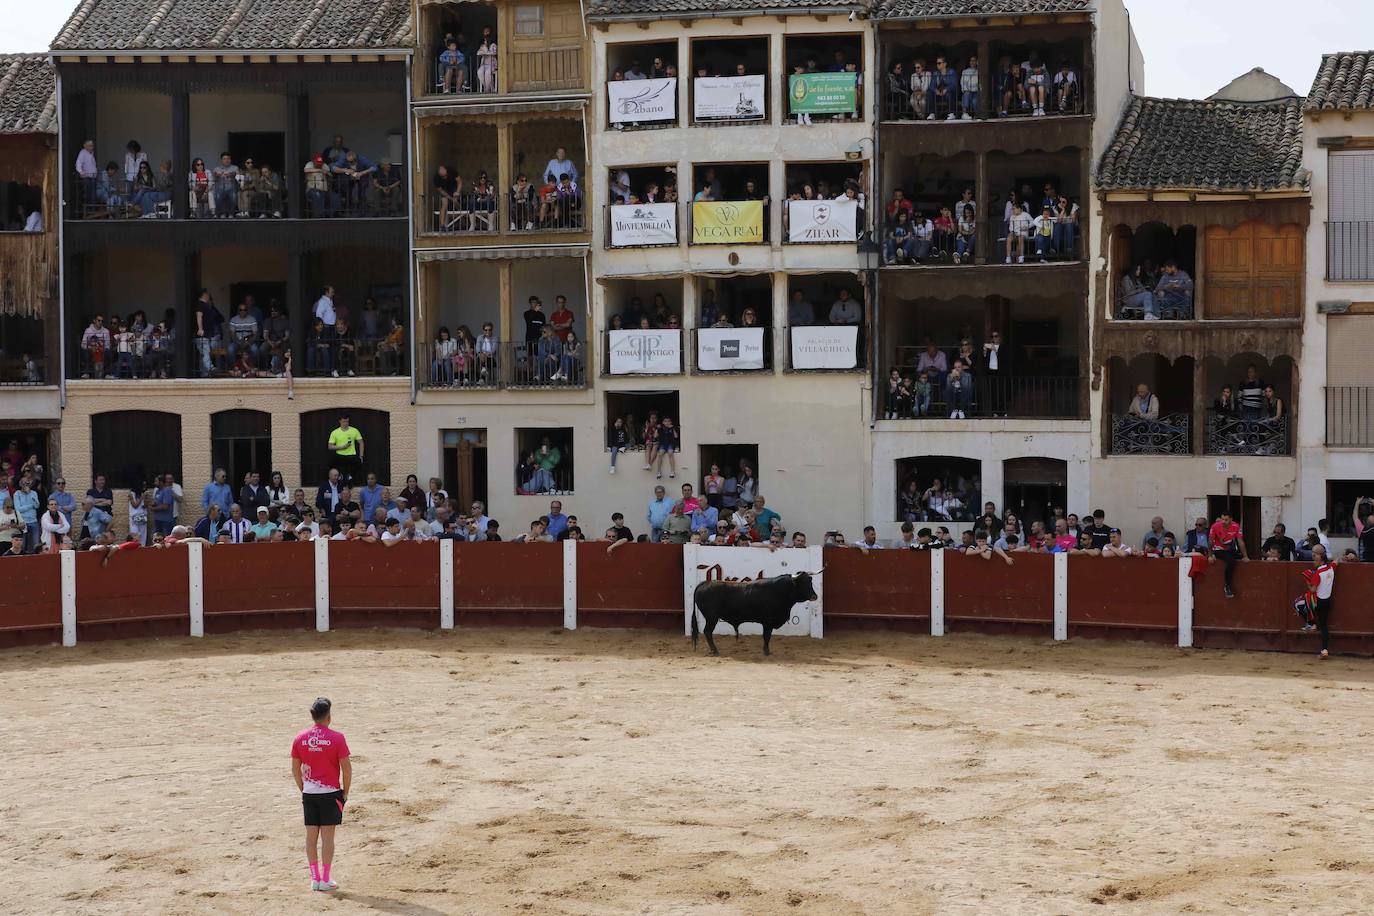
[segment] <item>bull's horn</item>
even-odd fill
[[[821,569],[817,571],[808,573],[808,575],[816,576],[820,575],[824,572],[825,566],[823,565]]]

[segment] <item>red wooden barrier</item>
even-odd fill
[[[308,628],[314,626],[314,546],[310,542],[235,545],[232,549],[213,547],[202,550],[204,591],[205,633],[212,634],[247,629]]]
[[[1235,599],[1223,595],[1223,566],[1213,563],[1205,575],[1194,579],[1194,643],[1198,647],[1260,649],[1315,653],[1320,648],[1316,634],[1305,634],[1291,604],[1306,588],[1301,572],[1307,564],[1251,562],[1238,564],[1234,580]],[[1374,567],[1361,564],[1339,564],[1332,593],[1331,644],[1332,653],[1353,652],[1367,654],[1374,652]]]
[[[455,622],[460,625],[484,624],[503,625],[561,626],[563,622],[563,564],[561,543],[536,543],[486,542],[482,543],[456,543],[454,553],[454,592]]]
[[[823,605],[825,631],[864,629],[891,629],[930,634],[930,553],[909,550],[875,550],[866,554],[853,548],[824,550]]]
[[[420,627],[437,628],[439,624],[439,546],[437,541],[422,543],[403,543],[392,548],[360,541],[331,541],[329,545],[329,579],[330,627],[365,626]]]
[[[0,648],[61,642],[62,632],[61,609],[61,579],[60,558],[54,554],[28,557],[6,557],[0,561],[4,584],[0,589]]]
[[[76,564],[77,640],[144,636],[189,635],[188,561],[186,551],[181,549],[138,549],[118,551],[103,567],[104,553],[77,552]]]
[[[1103,558],[1071,555],[1068,559],[1068,621],[1070,637],[1081,636],[1147,640],[1177,644],[1178,600],[1178,565],[1176,561],[1141,558]]]
[[[944,564],[945,617],[947,629],[951,631],[993,633],[1020,632],[1052,634],[1054,601],[1053,584],[1053,555],[1014,554],[1014,566],[1009,566],[998,556],[989,560],[966,556],[955,551],[945,551]]]
[[[582,542],[577,545],[577,602],[579,626],[608,627],[631,627],[681,631],[684,623],[684,586],[683,551],[678,545],[625,543],[608,555],[606,543]]]

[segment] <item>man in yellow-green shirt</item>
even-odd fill
[[[339,426],[330,433],[327,444],[330,451],[334,456],[334,466],[338,468],[342,477],[349,482],[361,478],[365,447],[364,438],[360,431],[350,425],[349,415],[344,414],[339,417]]]

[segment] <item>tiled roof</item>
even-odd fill
[[[1135,98],[1126,111],[1113,140],[1097,167],[1096,184],[1101,190],[1185,190],[1244,191],[1308,189],[1310,175],[1302,165],[1303,121],[1299,99],[1260,104],[1245,104],[1205,101]]]
[[[792,11],[800,15],[823,9],[865,11],[870,0],[589,0],[586,7],[587,18],[591,20],[644,19],[662,16],[671,18],[765,11],[770,13]]]
[[[1374,51],[1344,52],[1325,55],[1304,105],[1305,111],[1374,109]]]
[[[57,108],[54,71],[46,54],[13,54],[0,56],[0,134],[55,133],[57,128]]]
[[[409,0],[184,0],[82,0],[52,44],[53,50],[190,50],[213,49],[279,51],[308,50],[360,50],[405,47],[413,42]]]
[[[875,19],[932,19],[1005,15],[1052,14],[1090,11],[1095,8],[1095,0],[874,0],[871,17]]]

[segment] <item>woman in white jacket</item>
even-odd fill
[[[60,549],[63,536],[70,531],[71,526],[65,516],[58,508],[56,500],[49,498],[47,505],[47,511],[42,514],[39,519],[41,530],[42,551],[54,553]]]

